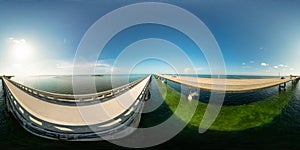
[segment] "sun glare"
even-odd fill
[[[36,63],[36,52],[32,46],[30,42],[29,42],[25,39],[19,39],[11,37],[12,38],[8,38],[7,53],[6,63],[7,63],[6,67],[4,70],[9,73],[15,75],[29,75],[34,74],[39,71],[38,67],[39,63]]]
[[[12,50],[13,56],[14,57],[18,59],[27,59],[31,57],[32,55],[32,46],[23,39],[19,40],[13,40]]]

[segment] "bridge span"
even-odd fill
[[[278,86],[280,90],[285,89],[286,85],[287,82],[297,80],[300,78],[299,76],[292,76],[281,78],[276,78],[254,79],[230,79],[208,78],[202,78],[186,76],[175,76],[167,75],[155,74],[156,77],[162,79],[164,83],[168,81],[167,80],[187,86],[193,88],[208,91],[219,92],[232,93],[236,93],[251,92],[271,87]]]
[[[120,87],[110,90],[98,93],[92,94],[73,95],[59,94],[42,91],[28,87],[13,81],[6,77],[2,77],[4,91],[6,99],[7,109],[26,130],[34,134],[45,138],[52,139],[76,141],[86,141],[108,139],[116,139],[124,137],[133,132],[135,128],[139,125],[141,114],[145,100],[148,100],[150,95],[149,90],[151,79],[151,74],[141,79]]]

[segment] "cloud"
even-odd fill
[[[292,71],[295,69],[293,68],[288,69],[291,71]]]
[[[275,69],[278,69],[278,66],[274,66]]]
[[[262,62],[261,65],[261,66],[265,67],[270,65],[264,62]]]
[[[183,72],[186,73],[190,73],[191,72],[191,68],[185,68]]]
[[[279,64],[278,66],[282,68],[288,68],[288,65],[284,64]]]
[[[16,39],[12,37],[9,37],[8,40],[9,43],[16,44],[25,44],[28,42],[24,39]]]
[[[253,67],[246,65],[245,65],[241,67],[244,69],[249,69]]]
[[[111,67],[109,64],[101,63],[98,62],[95,66],[98,67],[105,67],[103,68],[107,67]]]
[[[199,67],[197,68],[185,68],[183,71],[184,74],[193,74],[198,73],[204,69]]]
[[[246,65],[245,61],[244,63],[243,61],[242,65]]]
[[[286,65],[281,64],[277,65],[280,67],[284,67]]]
[[[56,64],[56,68],[59,69],[70,69],[74,67],[73,65],[63,64]]]
[[[267,73],[270,73],[272,71],[268,69],[264,71]]]
[[[74,68],[89,68],[96,67],[103,68],[112,67],[108,64],[94,63],[84,62],[86,63],[79,63],[75,65],[74,66],[73,62],[64,62],[56,64],[56,67],[59,69]]]
[[[252,64],[256,62],[252,60],[248,62]]]

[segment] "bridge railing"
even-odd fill
[[[50,100],[53,100],[63,102],[73,102],[77,103],[82,102],[88,102],[97,100],[99,101],[103,101],[108,98],[118,95],[130,89],[145,79],[146,77],[140,79],[122,86],[115,88],[114,89],[100,92],[91,94],[82,94],[78,95],[64,94],[53,93],[39,90],[26,86],[14,81],[7,79],[9,81],[13,84],[29,94],[42,98]]]
[[[180,80],[174,80],[171,76],[157,75],[156,74],[154,75],[157,79],[159,77],[173,82],[197,89],[200,85],[204,89],[207,87],[211,87],[212,86],[216,87],[221,86],[219,87],[226,86],[226,88],[233,87],[236,89],[251,87],[256,86],[269,85],[271,85],[268,87],[272,87],[275,86],[280,85],[283,83],[298,79],[300,78],[296,76],[293,76],[293,78],[288,78],[287,76],[284,80],[279,78],[278,79],[277,81],[268,82],[264,83],[252,83],[247,85],[243,85],[227,84],[225,80],[225,82],[221,84],[215,83],[201,83],[200,81],[182,80],[185,82],[183,82]],[[175,79],[177,79],[176,77]],[[267,87],[269,86],[265,86]],[[208,89],[210,88],[206,88]]]
[[[103,137],[112,139],[119,138],[127,134],[128,127],[137,127],[137,122],[139,122],[141,113],[144,105],[144,101],[148,98],[147,96],[149,92],[149,86],[152,78],[149,78],[148,82],[132,105],[125,111],[118,116],[107,121],[95,124],[88,125],[74,126],[58,124],[48,122],[37,117],[33,115],[20,105],[18,101],[10,91],[5,83],[3,84],[6,97],[6,102],[8,109],[14,116],[21,125],[27,130],[33,134],[46,138],[50,139],[63,140],[72,140],[76,141],[78,140],[89,141],[103,139]],[[129,133],[131,130],[129,128]]]
[[[224,84],[220,84],[216,83],[215,84],[209,83],[201,83],[196,81],[194,82],[189,81],[185,81],[186,84],[185,85],[191,85],[189,83],[195,84],[196,85],[209,87],[213,85],[216,87],[219,86],[223,86],[225,85],[228,89],[228,87],[232,87],[232,86],[238,89],[239,88],[243,88],[256,86],[267,85],[278,85],[282,84],[283,81],[282,81],[278,79],[278,81],[269,82],[263,83],[253,83],[246,85],[242,85],[228,84],[225,82],[227,84],[222,83]],[[184,83],[178,82],[179,83],[184,85],[185,84]],[[176,81],[173,80],[167,79],[174,82]],[[290,80],[287,80],[283,82],[287,82]]]

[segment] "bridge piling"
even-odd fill
[[[0,75],[0,79],[2,87],[3,94],[5,97],[4,93],[5,95],[4,88],[3,81],[1,76]]]
[[[151,77],[149,80],[149,84],[147,85],[146,89],[145,93],[146,91],[145,97],[145,101],[148,101],[151,97],[150,89],[151,87],[151,79],[152,81]]]
[[[189,91],[188,100],[190,101],[194,98],[192,97],[198,97],[199,95],[199,90],[196,88],[194,92],[192,91],[192,87],[189,87]],[[199,98],[197,98],[197,99],[198,99]]]
[[[279,90],[280,92],[283,88],[284,91],[286,91],[286,82],[284,83],[279,85]]]
[[[151,94],[149,90],[147,90],[146,93],[145,97],[145,101],[147,101],[151,98]]]

